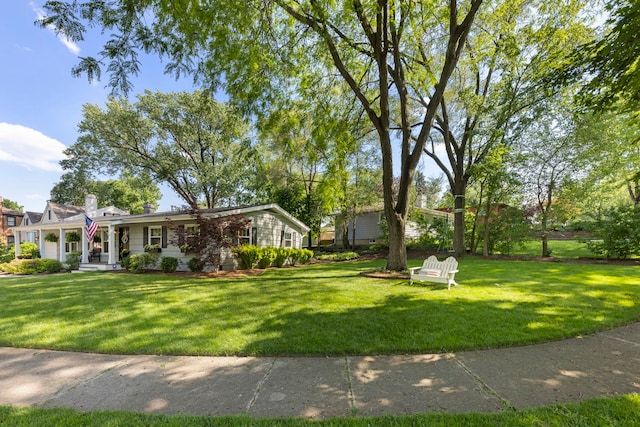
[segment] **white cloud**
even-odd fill
[[[67,49],[74,55],[78,56],[80,52],[79,46],[71,40],[62,32],[53,25],[48,25],[47,29],[52,32]],[[30,5],[32,9],[36,14],[38,20],[44,18],[46,15],[44,11],[40,8],[36,6],[32,1]]]
[[[62,170],[58,162],[66,157],[63,152],[67,147],[60,142],[43,134],[36,130],[19,125],[0,122],[0,161],[12,162],[28,169],[38,169],[46,171],[59,172]]]

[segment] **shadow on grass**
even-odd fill
[[[267,271],[263,275],[242,279],[184,279],[160,275],[99,274],[45,276],[5,280],[1,283],[0,294],[5,306],[0,314],[0,345],[116,353],[219,355],[330,355],[433,352],[508,346],[559,339],[627,323],[640,318],[640,288],[635,267],[597,266],[464,259],[456,279],[461,285],[448,291],[445,285],[409,286],[407,280],[363,279],[358,272],[382,266],[383,261],[325,264]]]

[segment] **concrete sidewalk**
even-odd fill
[[[522,408],[622,394],[640,393],[640,322],[628,326],[585,337],[538,345],[493,350],[438,354],[395,356],[306,357],[298,358],[119,356],[8,348],[0,348],[0,404],[17,406],[68,407],[83,411],[101,409],[170,414],[177,413],[214,416],[244,414],[259,417],[289,417],[322,418],[357,415],[409,414],[433,412],[495,412],[510,408]]]

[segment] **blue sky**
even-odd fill
[[[50,190],[60,178],[62,172],[58,163],[63,157],[62,151],[78,138],[77,125],[82,119],[81,108],[86,102],[103,106],[110,92],[105,86],[107,78],[104,74],[102,81],[92,84],[84,77],[76,78],[71,75],[71,68],[78,63],[78,56],[91,56],[97,54],[101,47],[98,33],[77,45],[56,36],[53,31],[34,26],[45,0],[4,0],[0,20],[0,122],[0,196],[16,201],[28,211],[42,212],[50,195]],[[168,92],[194,89],[189,78],[177,82],[169,76],[164,76],[162,64],[154,58],[144,58],[141,75],[134,80],[134,92],[132,96],[147,89]],[[169,188],[162,187],[163,196],[158,210],[169,210],[172,204],[184,204]]]

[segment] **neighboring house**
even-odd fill
[[[19,226],[22,222],[24,215],[24,213],[13,210],[7,209],[2,208],[2,200],[0,197],[0,244],[8,245],[15,242],[15,237],[11,229],[11,227]]]
[[[16,227],[12,230],[19,241],[26,241],[35,232],[35,241],[39,246],[42,257],[65,261],[68,254],[74,251],[82,252],[82,263],[91,263],[104,269],[119,268],[120,254],[125,248],[130,254],[143,253],[145,245],[158,245],[162,256],[171,256],[182,260],[182,270],[193,254],[182,253],[179,247],[171,244],[172,239],[169,221],[175,226],[196,227],[195,219],[185,211],[155,212],[152,206],[145,204],[145,213],[137,215],[131,215],[127,212],[114,207],[110,207],[98,209],[95,196],[88,195],[85,207],[62,205],[48,202],[40,221]],[[301,248],[303,235],[309,231],[308,227],[275,204],[210,209],[202,211],[205,217],[218,217],[239,214],[251,220],[247,228],[238,238],[241,243],[248,243],[263,247],[267,246]],[[84,230],[86,216],[99,225],[93,243],[88,243]],[[229,251],[223,251],[221,259],[221,267],[225,269],[235,269],[235,260]],[[67,238],[70,235],[80,237],[79,241]]]
[[[349,218],[347,226],[347,233],[349,244],[357,246],[364,246],[376,244],[386,244],[388,243],[384,235],[383,229],[384,215],[383,208],[375,206],[363,209],[357,216],[355,222],[355,230],[353,219]],[[337,247],[344,247],[343,241],[344,219],[344,215],[339,213],[335,215],[335,243]],[[412,209],[421,211],[428,216],[434,218],[441,218],[449,222],[453,221],[453,215],[442,211],[418,207]],[[420,231],[415,222],[407,221],[405,229],[405,237],[408,239],[420,238]]]

